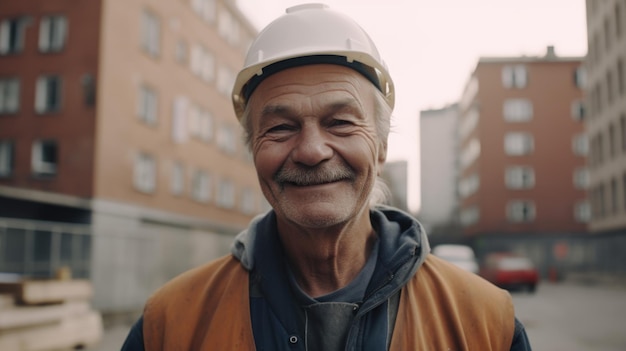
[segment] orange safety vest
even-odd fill
[[[510,350],[514,331],[514,310],[511,297],[508,293],[488,283],[478,276],[465,272],[430,254],[412,279],[402,289],[390,350],[395,351],[417,350],[432,351],[490,351]],[[250,314],[248,273],[236,259],[229,255],[180,275],[159,289],[147,302],[144,311],[143,331],[145,351],[230,350],[255,350]]]

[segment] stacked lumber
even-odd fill
[[[100,314],[92,309],[89,302],[93,294],[92,284],[88,280],[71,279],[64,279],[0,281],[0,351],[33,351],[70,350],[94,346],[101,340],[103,332],[102,321]]]

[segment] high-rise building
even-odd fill
[[[439,109],[424,110],[420,112],[420,188],[421,200],[418,218],[425,227],[428,233],[434,236],[440,234],[450,236],[458,234],[449,232],[451,228],[456,227],[458,221],[457,217],[458,201],[457,187],[458,165],[458,107],[456,103]]]
[[[256,31],[230,0],[146,0],[128,1],[102,0],[84,1],[78,0],[56,1],[0,1],[0,271],[39,276],[50,275],[52,269],[68,265],[76,276],[92,279],[95,289],[95,305],[104,310],[141,308],[146,296],[155,288],[182,271],[226,252],[234,234],[246,226],[254,215],[268,208],[257,185],[255,171],[232,109],[230,94],[236,73],[242,65],[245,52]]]
[[[404,211],[409,212],[408,205],[408,162],[405,160],[397,160],[395,161],[386,161],[383,168],[382,177],[383,180],[388,187],[391,197],[388,204]]]
[[[625,1],[586,1],[587,13],[588,53],[585,63],[587,81],[585,90],[588,115],[586,127],[590,142],[589,166],[590,170],[590,201],[592,209],[592,219],[589,226],[590,232],[601,233],[621,232],[624,239],[626,230],[626,22],[626,5]]]
[[[459,173],[460,219],[465,236],[526,237],[585,233],[590,217],[590,210],[586,195],[589,179],[586,161],[588,142],[584,132],[582,82],[582,57],[558,57],[553,47],[548,47],[545,55],[538,57],[486,57],[480,58],[459,102]]]

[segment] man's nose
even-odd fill
[[[330,147],[328,137],[321,127],[317,127],[307,126],[302,128],[297,140],[297,143],[292,151],[291,157],[294,162],[303,164],[309,166],[314,166],[322,162],[331,158],[333,154],[333,149]]]

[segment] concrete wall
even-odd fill
[[[188,219],[134,207],[112,203],[99,202],[93,216],[93,235],[91,279],[95,289],[94,306],[105,312],[110,313],[141,310],[147,297],[159,287],[178,274],[228,253],[236,232],[235,228],[220,228],[210,223],[193,222]]]

